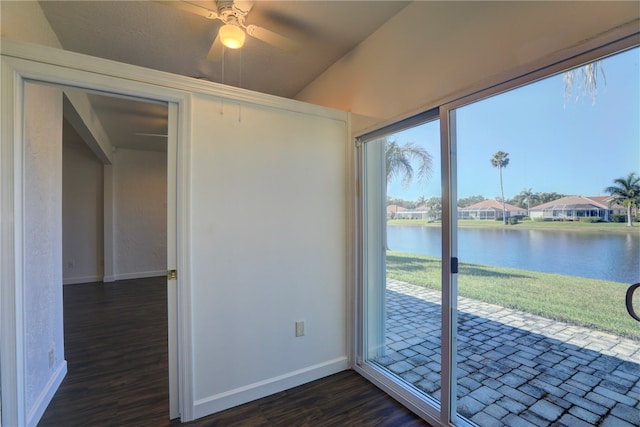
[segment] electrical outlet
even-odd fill
[[[52,347],[49,351],[48,357],[49,361],[49,367],[50,369],[53,368],[55,360],[54,359],[54,351]]]
[[[304,321],[296,321],[295,324],[295,336],[297,337],[304,336]]]

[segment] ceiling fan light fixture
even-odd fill
[[[242,47],[244,43],[245,39],[245,32],[238,26],[230,24],[224,24],[219,30],[218,34],[223,45],[229,48],[233,49],[237,49]]]

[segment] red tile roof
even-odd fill
[[[387,213],[397,212],[401,212],[406,210],[405,208],[397,205],[388,205],[387,208]]]
[[[495,200],[485,200],[466,207],[460,209],[463,210],[494,209],[497,210],[502,211],[503,207],[502,202]],[[527,210],[507,203],[505,205],[506,210],[512,212],[523,212]]]
[[[580,206],[591,205],[600,209],[622,209],[623,207],[616,203],[609,205],[609,201],[611,200],[611,196],[594,196],[590,197],[580,196],[566,196],[531,208],[532,211],[537,211],[547,209],[551,209],[554,207],[563,207]]]

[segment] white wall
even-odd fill
[[[498,83],[515,70],[548,57],[552,54],[576,46],[593,37],[639,17],[640,11],[637,2],[545,2],[533,1],[511,2],[452,2],[418,1],[410,4],[348,54],[332,66],[295,97],[300,100],[352,112],[363,117],[355,116],[352,125],[354,132],[419,111],[423,111],[490,83]]]
[[[105,166],[96,156],[74,129],[65,122],[63,198],[63,259],[64,284],[71,284],[119,280],[166,275],[167,231],[166,205],[167,153],[120,149],[111,154],[113,165]],[[107,246],[112,249],[113,257],[105,257],[105,233],[111,240]],[[107,177],[109,190],[105,193],[105,167],[111,169]],[[105,208],[110,220],[105,222]]]
[[[69,123],[65,121],[63,128],[63,187],[62,191],[63,255],[63,278],[64,284],[84,283],[102,281],[103,274],[103,165]]]
[[[346,274],[346,187],[345,183],[346,121],[246,104],[241,106],[226,100],[222,116],[220,99],[197,94],[193,106],[193,135],[191,151],[191,249],[192,315],[194,354],[194,415],[198,417],[342,370],[347,367]],[[306,336],[295,338],[294,325],[297,320],[305,321]]]
[[[166,275],[167,261],[167,153],[135,150],[119,149],[113,154],[112,176],[113,182],[113,215],[114,279],[118,280]],[[112,279],[107,277],[105,281]]]
[[[62,303],[62,257],[60,249],[62,245],[62,90],[39,85],[27,84],[25,90],[25,168],[24,232],[25,238],[23,253],[25,261],[24,280],[25,337],[26,345],[25,353],[26,389],[25,400],[29,426],[36,424],[66,372],[64,353]]]
[[[28,110],[35,113],[25,128],[33,145],[25,165],[33,174],[26,183],[25,218],[25,262],[29,267],[25,273],[25,290],[24,301],[26,313],[25,331],[26,357],[25,363],[26,381],[25,405],[29,424],[35,426],[67,371],[64,358],[62,308],[62,264],[61,253],[52,249],[61,245],[61,179],[60,170],[62,150],[61,142],[62,96],[59,90],[30,85],[27,94]],[[0,36],[22,40],[57,48],[61,46],[37,2],[13,2],[1,1],[0,6]],[[53,349],[53,366],[49,364],[49,351]],[[51,168],[58,164],[57,172]],[[42,195],[35,187],[41,188]]]
[[[60,48],[61,44],[49,24],[38,2],[36,1],[0,1],[0,36],[43,45],[51,47]]]

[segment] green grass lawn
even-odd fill
[[[625,294],[627,286],[621,283],[562,275],[473,264],[461,263],[458,276],[458,292],[461,296],[518,310],[634,339],[640,340],[640,324],[631,318],[625,309]],[[441,290],[441,261],[437,258],[393,251],[387,251],[387,277],[437,290]]]
[[[533,229],[537,230],[589,232],[600,233],[626,233],[631,232],[640,234],[640,227],[638,223],[634,223],[634,227],[629,227],[624,223],[588,223],[567,221],[541,222],[527,220],[514,225],[504,225],[502,221],[488,220],[457,220],[458,227],[465,228],[504,228],[516,230],[529,230]],[[395,219],[393,220],[388,220],[388,225],[399,225],[426,226],[441,227],[441,221],[431,222],[424,220]]]

